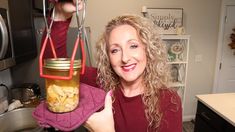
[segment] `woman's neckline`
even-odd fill
[[[120,96],[122,96],[122,98],[126,101],[131,101],[135,100],[139,98],[141,98],[142,94],[141,93],[137,95],[131,96],[125,96],[122,90],[121,89],[120,87],[118,90],[117,90]]]

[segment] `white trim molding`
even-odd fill
[[[195,115],[185,115],[187,116],[183,116],[183,122],[190,121],[195,119]]]

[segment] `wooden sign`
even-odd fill
[[[160,34],[176,34],[177,32],[177,28],[182,27],[183,25],[183,9],[181,8],[147,8],[147,17],[151,19],[158,28]]]

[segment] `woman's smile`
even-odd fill
[[[133,64],[122,66],[122,68],[124,72],[128,72],[134,70],[136,66],[136,63]]]

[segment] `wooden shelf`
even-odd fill
[[[177,82],[171,82],[170,84],[169,82],[169,87],[185,87],[185,83]]]
[[[187,64],[189,62],[183,61],[178,62],[180,61],[176,62],[167,62],[167,64]]]

